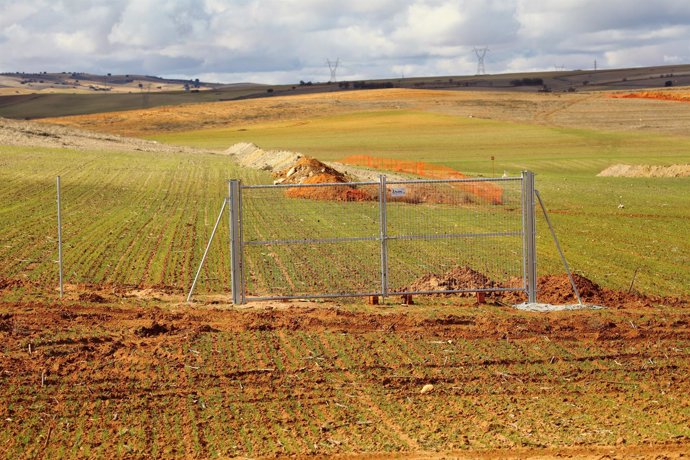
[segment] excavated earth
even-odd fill
[[[677,177],[690,177],[690,164],[681,164],[665,166],[651,165],[636,165],[616,164],[607,168],[597,175],[601,177],[656,177],[660,178]]]

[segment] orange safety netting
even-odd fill
[[[374,157],[367,155],[351,155],[342,160],[341,163],[357,166],[362,166],[375,169],[412,174],[433,179],[462,179],[469,177],[449,167],[440,165],[435,165],[423,162],[401,160],[397,159]],[[475,182],[471,183],[461,183],[453,184],[453,186],[466,192],[487,200],[492,204],[502,204],[503,200],[503,189],[495,184],[488,182]]]

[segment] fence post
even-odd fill
[[[62,230],[61,207],[61,180],[59,175],[56,179],[57,197],[57,216],[58,238],[58,253],[59,275],[59,296],[61,300],[64,294],[63,281],[63,265],[62,242]]]
[[[231,270],[231,280],[232,300],[233,304],[244,304],[244,283],[242,257],[242,227],[241,204],[241,189],[239,180],[234,179],[229,181],[228,186],[230,210],[229,215]]]
[[[528,303],[537,303],[537,292],[536,283],[537,279],[536,260],[536,233],[535,202],[534,173],[530,171],[522,171],[522,199],[524,251],[524,258],[523,262],[526,288],[528,297]]]
[[[388,288],[388,264],[387,241],[387,207],[386,198],[387,194],[386,179],[386,175],[380,175],[379,192],[380,229],[381,253],[381,292],[383,297],[387,296]]]

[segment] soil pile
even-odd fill
[[[268,171],[280,171],[290,167],[303,156],[301,153],[279,150],[265,150],[252,143],[245,142],[235,144],[226,150],[225,153],[234,157],[237,162],[243,167]]]
[[[607,168],[597,175],[599,177],[656,177],[661,178],[684,177],[690,177],[690,164],[679,164],[667,166],[643,165],[636,165],[616,164]]]
[[[562,273],[561,275],[549,275],[538,277],[537,282],[537,296],[539,302],[555,305],[570,304],[577,303],[577,298],[567,275]],[[581,299],[583,303],[594,304],[603,304],[607,303],[607,292],[597,284],[585,277],[577,274],[573,274],[573,278],[580,294]],[[527,300],[526,295],[522,292],[508,292],[503,294],[503,301],[509,303],[521,303]],[[524,284],[522,279],[512,279],[506,283],[506,287],[520,287]]]
[[[485,275],[467,266],[457,266],[442,275],[432,274],[427,274],[421,277],[408,286],[402,289],[404,291],[421,292],[432,291],[452,291],[478,289],[489,289],[499,287],[497,283],[489,278]]]
[[[236,143],[224,152],[234,157],[241,166],[254,169],[259,169],[273,172],[274,184],[280,185],[297,184],[301,185],[320,184],[345,184],[352,182],[351,177],[320,161],[296,152],[280,150],[264,150],[254,143]],[[350,185],[287,188],[285,194],[291,198],[302,198],[320,200],[345,201],[367,201],[375,198],[363,190]]]
[[[276,184],[326,184],[331,183],[346,184],[351,181],[346,175],[312,157],[301,157],[290,167],[274,174]],[[321,200],[348,201],[368,201],[374,198],[365,191],[349,185],[336,186],[287,188],[286,195],[292,198],[303,198]]]
[[[346,183],[350,181],[344,174],[314,158],[308,157],[300,157],[294,164],[287,168],[274,173],[274,184],[293,184],[316,183]],[[326,179],[326,180],[316,182],[312,179],[316,177]]]
[[[523,291],[490,292],[491,289],[506,288],[522,288],[524,282],[522,278],[514,278],[502,283],[491,279],[485,275],[467,266],[458,266],[441,275],[433,274],[427,274],[419,278],[411,284],[400,289],[401,291],[450,293],[451,291],[485,289],[489,291],[487,300],[504,304],[519,304],[527,301],[527,296]],[[573,278],[579,292],[583,304],[617,307],[624,305],[632,305],[641,307],[650,306],[656,303],[662,303],[682,307],[687,305],[687,299],[660,298],[647,296],[634,292],[630,293],[603,288],[586,277],[573,273]],[[537,297],[539,302],[554,305],[568,305],[577,303],[577,299],[567,274],[541,276],[537,280]],[[474,292],[458,294],[462,296],[474,296]]]

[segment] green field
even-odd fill
[[[537,173],[537,185],[546,203],[569,260],[574,270],[605,286],[621,289],[628,288],[637,269],[635,286],[644,292],[671,295],[687,294],[690,283],[690,245],[687,222],[690,217],[690,180],[683,178],[627,178],[595,177],[606,166],[618,163],[641,164],[674,164],[690,162],[690,139],[649,134],[611,133],[462,118],[428,113],[397,111],[366,113],[312,119],[305,123],[286,122],[232,127],[228,129],[169,134],[155,137],[160,141],[212,148],[223,148],[241,141],[252,141],[266,149],[275,148],[296,150],[323,160],[339,160],[353,153],[446,165],[468,174],[487,176],[504,174],[518,175],[521,170],[528,169]],[[562,272],[562,267],[543,220],[539,218],[539,273]],[[489,160],[495,155],[495,165]]]
[[[690,183],[689,179],[599,178],[595,174],[614,163],[676,164],[690,162],[690,139],[647,134],[607,133],[472,119],[418,112],[388,111],[315,118],[302,123],[282,122],[157,136],[158,141],[219,149],[240,141],[252,141],[266,148],[292,149],[326,160],[338,160],[354,153],[446,165],[471,175],[517,175],[526,168],[533,171],[573,270],[604,286],[627,290],[636,270],[635,288],[648,294],[685,295],[690,285],[690,243],[688,237]],[[241,178],[246,183],[270,183],[269,173],[239,169],[227,156],[202,154],[160,154],[3,147],[0,194],[0,254],[2,278],[28,280],[44,286],[54,283],[56,270],[55,176],[61,175],[63,183],[66,282],[145,286],[165,286],[184,291],[190,284],[226,190],[227,178]],[[225,290],[228,285],[227,228],[223,226],[199,289]],[[288,278],[295,278],[300,266],[312,268],[301,275],[328,273],[314,268],[313,263],[324,259],[321,247],[279,256],[270,263],[290,266]],[[337,227],[336,204],[280,199],[282,216],[292,216],[308,212],[330,216],[331,224],[324,223],[324,228]],[[538,244],[540,274],[564,272],[547,229],[540,216]],[[443,271],[453,264],[439,254],[448,254],[447,248],[420,250],[416,260],[425,271],[407,271],[398,284],[409,282],[418,274]],[[253,283],[266,286],[290,283],[276,276],[279,270],[255,268]],[[358,249],[329,248],[337,253],[354,251],[361,259],[376,264],[373,249],[363,245]],[[268,211],[257,221],[262,233],[280,225],[285,217],[267,215]],[[251,261],[275,259],[277,253],[250,247]],[[349,229],[343,228],[327,237],[348,236]],[[331,279],[346,279],[339,268]],[[409,259],[402,264],[410,268],[416,262]],[[506,253],[494,257],[505,261]],[[438,258],[438,264],[427,263]]]
[[[56,195],[55,176],[61,175],[65,274],[67,283],[102,283],[120,285],[162,285],[183,288],[190,285],[193,274],[224,198],[226,178],[238,175],[238,171],[225,157],[210,155],[159,155],[143,153],[91,152],[51,149],[1,147],[2,163],[0,195],[1,237],[0,255],[3,278],[27,280],[43,285],[55,282],[57,252]],[[211,280],[217,290],[223,282],[227,287],[229,275],[222,264],[227,264],[227,245],[218,245],[210,260],[221,264],[217,273],[205,276]]]

